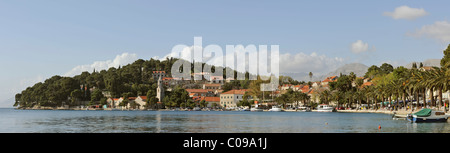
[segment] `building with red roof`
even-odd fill
[[[237,103],[238,103],[242,100],[244,95],[247,90],[246,89],[243,89],[239,90],[231,90],[220,94],[220,106],[223,107],[237,107]]]

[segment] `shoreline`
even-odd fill
[[[102,109],[104,108],[87,108],[89,109],[83,108],[85,109],[77,108],[57,108],[46,107],[42,108],[14,108],[12,109],[21,110],[72,110],[79,111],[77,110],[86,111],[86,110],[93,111],[174,111],[170,109],[150,110],[152,109],[147,110],[135,109],[120,109],[114,110],[110,108]],[[383,114],[396,115],[401,116],[420,111],[422,109],[418,109],[411,112],[411,110],[405,110],[403,109],[394,111],[381,109],[376,110],[368,109],[360,110],[355,109],[351,110],[336,110],[336,112],[343,113],[379,113]],[[283,110],[283,112],[298,112],[295,110]],[[179,111],[189,111],[187,110],[176,110]],[[317,112],[317,110],[312,110],[312,112]],[[450,111],[445,114],[450,115]],[[210,110],[213,111],[222,111],[220,110]],[[207,110],[203,110],[201,111],[205,111]]]

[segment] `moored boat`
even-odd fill
[[[259,109],[258,104],[254,104],[256,105],[250,109],[250,111],[255,112],[261,112],[264,110],[260,108]]]
[[[322,104],[318,105],[317,111],[320,112],[334,112],[337,111],[333,108],[335,107],[332,107],[326,104]]]
[[[298,107],[297,111],[300,112],[311,112],[311,109],[308,107]]]
[[[193,111],[201,111],[201,108],[197,107],[193,108]]]
[[[426,108],[423,109],[413,114],[408,114],[407,116],[407,120],[411,122],[417,123],[424,122],[446,122],[448,118],[448,114],[447,116],[444,111],[435,110]]]
[[[243,108],[239,111],[250,111],[250,110],[247,106],[246,108]]]
[[[280,112],[283,110],[278,106],[272,106],[271,110],[270,108],[269,111],[276,112]]]

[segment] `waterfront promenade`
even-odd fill
[[[356,113],[376,113],[391,114],[404,115],[410,114],[411,112],[411,110],[399,109],[395,111],[386,109],[380,109],[376,110],[372,109],[365,109],[361,110],[353,109],[351,110],[337,110],[337,112],[341,112]],[[422,109],[416,109],[412,111],[412,113],[414,113],[419,111]],[[450,113],[448,112],[445,114],[450,115]]]

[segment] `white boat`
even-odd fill
[[[201,108],[197,107],[193,108],[193,111],[201,111]]]
[[[240,111],[249,111],[251,110],[247,107],[245,108],[240,109]]]
[[[272,106],[271,110],[270,108],[269,111],[276,112],[280,112],[283,110],[278,106]]]
[[[250,109],[250,111],[255,112],[261,112],[264,110],[260,108],[259,109],[258,104],[254,104],[256,105]]]
[[[333,108],[335,107],[332,107],[326,104],[322,104],[318,105],[317,111],[320,112],[334,112],[337,111]]]
[[[311,109],[308,107],[300,107],[296,110],[299,112],[311,112]]]
[[[408,121],[416,123],[421,122],[447,122],[447,120],[449,116],[444,113],[446,112],[442,111],[425,108],[413,114],[409,114],[407,115],[407,119]]]

